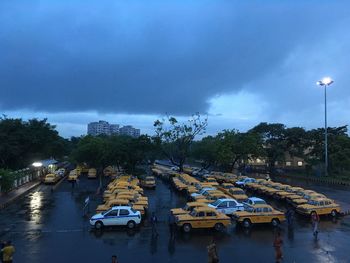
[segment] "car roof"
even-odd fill
[[[224,201],[233,201],[237,202],[238,201],[232,198],[219,198],[221,199],[216,199],[221,201],[223,202]]]
[[[250,197],[247,199],[254,201],[266,201],[264,199],[256,197]]]
[[[194,206],[199,205],[200,206],[207,205],[202,202],[189,202],[185,204],[189,206]]]
[[[132,207],[128,206],[114,206],[110,209],[114,210],[119,209],[129,209]]]
[[[198,207],[194,208],[195,211],[200,212],[216,212],[216,209],[206,206],[200,206],[202,207]]]

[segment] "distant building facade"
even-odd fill
[[[87,134],[90,135],[94,136],[103,135],[126,135],[134,137],[139,137],[140,135],[140,129],[133,128],[131,125],[128,125],[120,128],[120,124],[110,124],[106,121],[101,120],[97,122],[92,122],[87,125]]]
[[[128,126],[125,126],[119,129],[119,134],[122,135],[126,135],[134,137],[139,137],[140,135],[140,129],[133,128],[131,125],[126,125]]]

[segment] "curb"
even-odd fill
[[[33,189],[41,184],[40,180],[39,182],[38,182],[34,184],[22,193],[19,194],[15,196],[9,200],[4,203],[0,205],[0,210],[5,208],[10,204],[22,196],[26,194]]]

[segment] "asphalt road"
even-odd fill
[[[14,262],[38,263],[43,262],[110,262],[112,254],[116,254],[120,262],[207,262],[207,254],[206,247],[214,237],[217,243],[220,262],[274,262],[274,250],[272,245],[275,230],[270,225],[254,226],[249,232],[233,226],[221,233],[213,231],[194,231],[189,234],[179,232],[175,240],[170,239],[167,223],[169,209],[183,206],[187,200],[180,193],[174,192],[170,186],[158,179],[156,190],[146,190],[145,194],[149,197],[150,206],[149,211],[155,211],[159,220],[158,229],[159,237],[152,238],[150,227],[146,219],[139,229],[132,231],[122,228],[107,229],[101,232],[91,230],[87,217],[83,217],[82,207],[86,197],[91,196],[91,212],[101,202],[101,198],[96,195],[98,180],[89,180],[82,177],[78,186],[73,189],[69,183],[65,180],[52,194],[50,186],[42,185],[0,212],[0,240],[12,240],[16,248]],[[319,239],[315,241],[313,237],[309,219],[297,216],[294,231],[288,231],[286,226],[282,224],[284,262],[349,262],[350,230],[350,216],[333,221],[329,219],[323,219],[320,225]],[[348,209],[350,202],[350,189],[311,185],[307,188],[315,189],[328,195],[342,204]],[[268,200],[275,206],[281,209],[285,209],[284,205]]]

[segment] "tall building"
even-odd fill
[[[129,125],[119,128],[121,127],[117,124],[110,124],[106,121],[101,120],[97,122],[92,122],[88,124],[87,129],[88,136],[89,135],[95,136],[100,135],[111,135],[115,134],[126,135],[134,137],[139,137],[140,135],[140,129],[136,129]]]
[[[126,125],[128,126],[123,126],[123,127],[119,129],[119,134],[122,135],[126,135],[134,137],[139,137],[140,135],[140,129],[133,128],[131,125]]]

